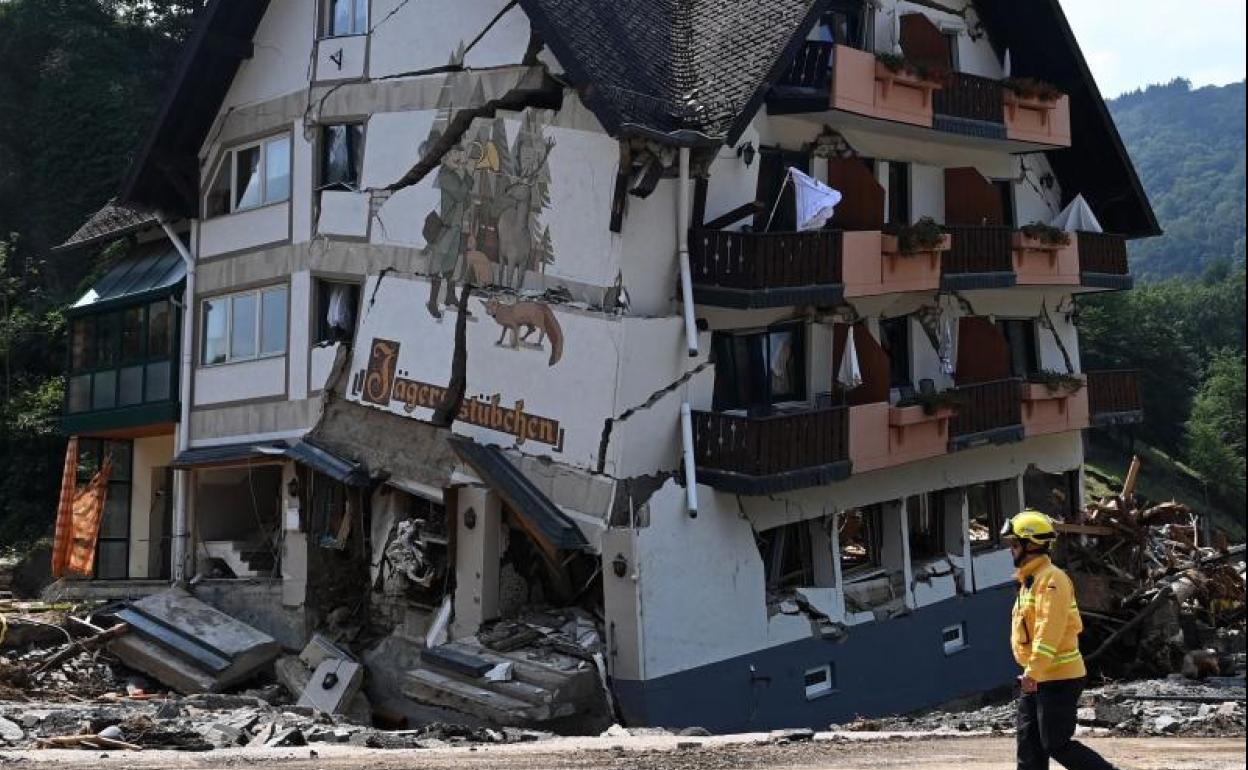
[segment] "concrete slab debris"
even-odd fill
[[[345,659],[326,659],[319,664],[298,700],[297,705],[310,707],[318,711],[329,714],[344,712],[363,684],[364,670],[360,664]]]

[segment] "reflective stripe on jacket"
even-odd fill
[[[1078,645],[1078,637],[1083,627],[1070,578],[1047,557],[1043,556],[1032,560],[1018,570],[1019,590],[1012,614],[1011,642],[1016,661],[1024,670],[1024,675],[1041,682],[1081,678],[1087,674]]]

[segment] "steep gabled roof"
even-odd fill
[[[826,0],[642,0],[519,0],[523,8],[606,129],[614,135],[636,132],[667,135],[674,140],[714,143],[734,140],[749,122],[771,83],[780,75],[823,8]]]
[[[1095,211],[1106,231],[1137,237],[1161,235],[1161,229],[1130,158],[1058,0],[975,0],[975,7],[995,48],[1009,50],[1014,73],[1050,81],[1070,96],[1072,147],[1047,154],[1069,200],[1081,192]]]
[[[113,199],[94,214],[63,243],[55,247],[52,251],[62,251],[113,240],[156,224],[158,220],[155,214],[123,205]]]

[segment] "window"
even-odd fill
[[[804,672],[804,686],[805,696],[809,701],[834,691],[836,687],[835,664],[830,663]]]
[[[910,320],[909,316],[880,320],[880,345],[889,357],[890,387],[897,388],[912,387],[912,379],[910,361]]]
[[[965,622],[943,628],[941,634],[943,650],[946,655],[952,654],[966,648],[966,641]]]
[[[806,399],[804,328],[801,324],[787,324],[763,331],[744,333],[716,333],[713,342],[716,358],[715,409],[720,411],[737,409],[765,410],[774,404],[789,401],[801,401]]]
[[[66,410],[70,414],[132,406],[172,399],[173,373],[172,365],[175,317],[169,301],[164,299],[107,313],[76,318],[70,322],[70,366]]]
[[[931,492],[924,495],[911,496],[907,501],[908,524],[910,555],[912,561],[931,559],[943,555],[946,551],[944,544],[944,529],[945,509],[943,492]]]
[[[1010,376],[1022,378],[1035,373],[1039,370],[1036,336],[1036,324],[1032,319],[1022,320],[998,320],[997,324],[1008,345],[1010,360]]]
[[[1002,225],[1012,228],[1017,227],[1015,207],[1014,185],[1012,180],[994,180],[992,183],[996,189],[1001,201],[1002,221]]]
[[[865,508],[853,509],[841,513],[838,518],[839,528],[839,544],[842,575],[848,575],[853,572],[871,569],[881,566],[882,530],[882,510],[880,506],[874,505]]]
[[[822,21],[822,32],[826,41],[865,50],[867,39],[867,28],[865,24],[868,6],[857,3],[833,3],[833,9],[824,14]]]
[[[321,134],[320,185],[321,189],[359,190],[363,163],[364,124],[323,125]]]
[[[960,66],[959,45],[958,45],[960,33],[956,31],[950,32],[942,32],[948,48],[948,57],[951,67],[951,71],[956,72],[961,71]]]
[[[761,232],[792,232],[796,230],[796,208],[794,188],[792,184],[785,184],[789,169],[794,168],[805,173],[810,173],[810,155],[803,152],[782,150],[774,147],[762,147],[759,173],[756,191],[757,200],[767,204],[754,218],[754,230]]]
[[[317,280],[316,335],[315,344],[322,345],[340,342],[348,342],[353,338],[361,288],[356,284],[323,280]]]
[[[209,299],[203,302],[203,316],[202,361],[204,365],[218,364],[281,354],[286,351],[288,289],[284,286]]]
[[[766,585],[769,591],[815,585],[812,542],[809,522],[799,521],[764,531],[758,535],[757,542],[764,565]]]
[[[124,579],[128,577],[132,452],[132,445],[130,441],[80,438],[76,480],[79,487],[87,484],[100,468],[105,458],[111,456],[113,465],[98,535],[95,568],[95,577],[99,579]]]
[[[972,550],[984,550],[998,547],[1000,543],[1000,529],[1003,523],[1000,482],[988,482],[967,487],[965,491],[967,501],[969,521],[969,534]]]
[[[886,224],[899,226],[911,224],[911,173],[910,164],[898,161],[877,161],[877,172],[886,190]]]
[[[368,22],[369,0],[324,0],[324,9],[323,28],[327,37],[332,37],[368,34]]]
[[[1035,466],[1031,464],[1023,474],[1024,507],[1038,510],[1055,519],[1066,521],[1076,521],[1081,504],[1080,475],[1078,470],[1073,470],[1062,473],[1046,473]]]
[[[289,200],[291,188],[291,151],[289,135],[283,135],[224,151],[209,191],[206,202],[206,216],[211,217]]]

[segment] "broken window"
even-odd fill
[[[1034,465],[1028,467],[1024,474],[1024,506],[1040,511],[1053,518],[1063,521],[1075,521],[1081,504],[1079,472],[1074,470],[1063,473],[1045,473]]]
[[[769,591],[815,585],[813,549],[809,522],[801,521],[767,530],[758,535],[757,542],[764,565],[766,585]]]
[[[775,403],[806,400],[805,329],[802,324],[786,324],[762,331],[741,333],[717,332],[713,343],[716,357],[715,410],[722,411],[739,409],[750,410],[765,410]]]
[[[965,489],[969,519],[969,534],[972,550],[984,550],[1000,546],[1000,530],[1003,523],[1001,492],[1001,482],[987,482],[969,486]]]
[[[317,280],[316,309],[317,329],[314,344],[324,345],[352,341],[359,300],[360,288],[357,284],[325,280]]]
[[[907,508],[909,528],[909,542],[911,559],[915,561],[931,559],[945,554],[946,550],[944,543],[945,497],[944,492],[931,492],[926,494],[913,496],[907,499]]]
[[[882,509],[878,504],[867,507],[848,510],[839,514],[839,545],[842,574],[847,577],[853,573],[871,570],[881,566],[882,532]]]
[[[362,123],[323,126],[321,138],[320,185],[322,189],[334,189],[359,190],[363,164],[364,128]]]
[[[286,285],[204,300],[202,304],[203,319],[202,354],[201,360],[203,365],[217,364],[282,354],[286,351],[288,291]]]
[[[233,148],[223,152],[207,194],[205,204],[205,217],[211,217],[289,200],[291,188],[291,151],[289,135],[282,135]]]
[[[324,6],[323,29],[326,37],[361,35],[368,33],[368,18],[369,0],[323,0]]]
[[[200,562],[202,571],[207,577],[244,578],[279,574],[280,548],[277,544],[282,525],[281,516],[283,489],[283,470],[280,464],[254,464],[241,467],[203,469],[194,473],[195,529],[197,538],[196,557]]]

